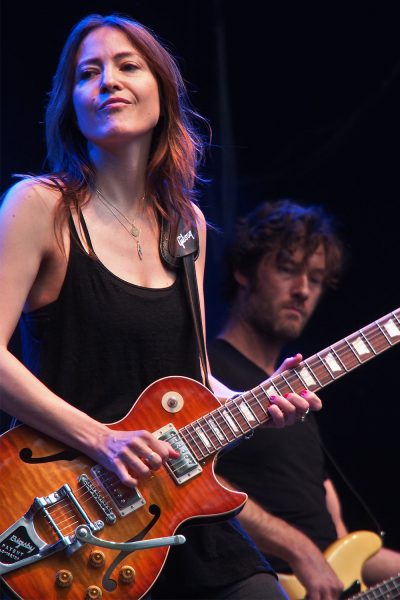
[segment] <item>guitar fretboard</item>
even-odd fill
[[[400,598],[400,574],[392,578],[355,596],[352,596],[352,600],[392,600]]]
[[[400,308],[399,308],[301,362],[296,368],[287,370],[268,379],[258,386],[229,400],[225,404],[181,429],[180,433],[199,461],[212,455],[232,442],[251,433],[258,427],[271,419],[268,410],[271,396],[294,392],[298,393],[305,389],[315,392],[341,377],[396,344],[400,341]]]

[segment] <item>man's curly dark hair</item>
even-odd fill
[[[264,202],[246,216],[239,219],[234,237],[228,246],[225,254],[226,264],[226,274],[224,288],[226,298],[230,301],[234,299],[238,286],[233,273],[237,271],[244,275],[251,280],[255,275],[260,261],[265,254],[270,255],[278,260],[285,255],[292,254],[300,247],[304,252],[304,261],[308,259],[322,243],[325,250],[326,262],[326,271],[324,281],[324,287],[336,287],[343,265],[344,257],[343,246],[335,231],[333,220],[321,206],[304,206],[287,199],[273,202]]]

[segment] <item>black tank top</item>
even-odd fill
[[[127,282],[112,273],[98,260],[88,255],[79,240],[72,218],[70,218],[70,251],[65,280],[57,300],[39,309],[23,315],[21,327],[24,364],[54,392],[68,402],[103,422],[111,422],[121,418],[127,413],[141,392],[153,381],[169,375],[183,375],[201,381],[201,375],[196,340],[190,310],[185,293],[182,274],[178,268],[175,282],[167,288],[145,288]],[[89,247],[94,251],[86,225],[82,216],[82,223]]]
[[[141,287],[124,281],[112,273],[100,262],[86,253],[78,238],[72,219],[70,219],[71,244],[66,276],[58,299],[53,303],[24,315],[21,320],[21,327],[24,362],[37,377],[62,398],[102,422],[112,422],[125,416],[141,392],[151,383],[161,377],[176,375],[186,376],[201,381],[199,357],[192,319],[184,287],[182,271],[178,268],[175,282],[167,288],[157,289]],[[182,547],[172,548],[164,569],[151,593],[153,598],[196,598],[202,588],[206,597],[210,587],[230,584],[258,572],[269,572],[270,568],[235,520],[222,523],[183,528],[188,541]],[[93,249],[88,231],[86,236],[89,247]],[[82,221],[83,231],[87,225]]]

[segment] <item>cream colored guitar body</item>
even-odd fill
[[[362,580],[362,568],[365,561],[377,552],[381,548],[382,544],[380,537],[375,533],[367,531],[357,531],[347,535],[331,544],[324,553],[326,560],[344,584],[344,589],[350,588],[357,580],[360,584],[359,591],[366,590],[366,587]],[[300,600],[306,597],[306,590],[294,575],[279,574],[279,580],[291,600]]]

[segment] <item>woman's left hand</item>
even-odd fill
[[[266,425],[270,427],[281,428],[295,423],[299,421],[304,421],[309,410],[316,411],[322,409],[322,402],[316,394],[308,390],[304,390],[299,394],[292,392],[285,395],[285,397],[278,395],[270,396],[271,405],[267,408],[272,420]],[[276,375],[288,369],[295,368],[302,360],[302,355],[296,354],[294,357],[285,359],[279,369],[273,374]]]

